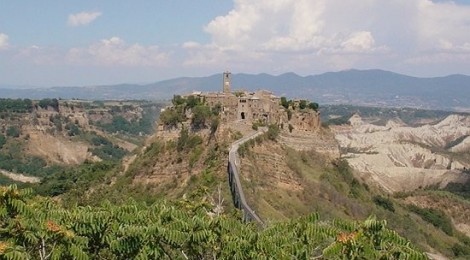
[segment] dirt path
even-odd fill
[[[26,176],[22,174],[13,173],[8,171],[2,170],[0,168],[0,173],[5,176],[9,178],[14,181],[26,183],[38,183],[40,182],[40,178],[31,176]]]

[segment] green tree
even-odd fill
[[[202,104],[201,99],[198,97],[192,95],[188,96],[188,97],[186,101],[186,104],[187,108],[193,108],[197,106]]]
[[[196,105],[192,110],[192,115],[191,124],[193,128],[200,129],[206,126],[206,121],[210,118],[211,114],[210,109],[208,106],[204,105]]]
[[[287,97],[281,97],[280,102],[281,102],[281,106],[282,106],[286,109],[290,108],[289,107],[289,104],[286,98]]]
[[[310,103],[309,103],[308,107],[313,110],[316,111],[318,111],[319,106],[318,103],[312,102]]]
[[[183,122],[183,114],[181,113],[177,110],[173,108],[169,108],[165,110],[160,114],[160,120],[165,126],[176,127],[178,124],[179,123]]]
[[[177,106],[182,105],[186,103],[186,99],[183,98],[179,95],[174,95],[172,100],[172,104],[175,106]]]
[[[363,222],[333,221],[321,221],[317,213],[288,221],[271,224],[261,229],[252,224],[245,224],[230,215],[220,214],[207,214],[214,210],[205,197],[199,197],[197,192],[187,198],[174,203],[159,201],[151,205],[140,204],[130,200],[120,205],[107,203],[94,207],[81,207],[73,206],[69,209],[65,209],[50,199],[31,196],[31,190],[19,190],[14,186],[0,188],[0,223],[1,229],[0,258],[11,259],[201,259],[359,259],[426,259],[425,255],[396,233],[386,228],[386,222],[377,220],[372,217]]]
[[[214,105],[211,110],[212,110],[212,114],[215,116],[218,116],[222,110],[222,105],[220,103],[216,103],[218,104]]]

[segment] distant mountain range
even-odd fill
[[[405,106],[432,109],[438,109],[470,111],[470,76],[462,75],[452,75],[444,77],[424,78],[413,77],[381,70],[347,70],[349,71],[332,72],[316,75],[302,77],[294,73],[287,73],[277,76],[266,74],[233,74],[232,89],[242,89],[250,91],[261,89],[269,90],[279,96],[286,96],[290,98],[301,98],[313,100],[321,104],[347,104],[377,106]],[[222,89],[222,73],[205,77],[185,77],[172,79],[144,85],[132,84],[109,85],[103,86],[63,87],[20,89],[0,88],[0,97],[7,98],[25,98],[38,99],[54,97],[68,99],[72,98],[97,100],[112,99],[169,99],[175,94],[186,94],[195,91],[218,91]]]

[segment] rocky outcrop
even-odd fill
[[[351,166],[355,168],[363,179],[375,182],[389,192],[411,190],[436,184],[443,186],[450,182],[463,182],[469,177],[462,173],[459,169],[468,168],[470,163],[466,161],[460,161],[443,152],[439,153],[435,151],[444,151],[451,142],[470,134],[470,116],[452,115],[437,124],[417,127],[410,127],[399,121],[391,121],[384,126],[379,126],[366,123],[356,114],[350,119],[351,127],[334,127],[336,138],[341,148],[342,156],[347,159]],[[466,139],[449,150],[455,152],[468,151],[470,141]]]

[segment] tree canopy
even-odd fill
[[[0,258],[5,259],[306,259],[315,258],[338,259],[426,259],[425,255],[417,250],[407,240],[386,228],[386,221],[379,221],[372,217],[363,222],[320,221],[319,216],[315,214],[271,225],[261,230],[253,224],[244,224],[231,215],[215,213],[207,202],[183,200],[173,203],[163,201],[147,206],[131,201],[119,206],[106,203],[97,207],[75,207],[64,209],[50,199],[33,196],[30,189],[19,190],[14,186],[0,188]]]

